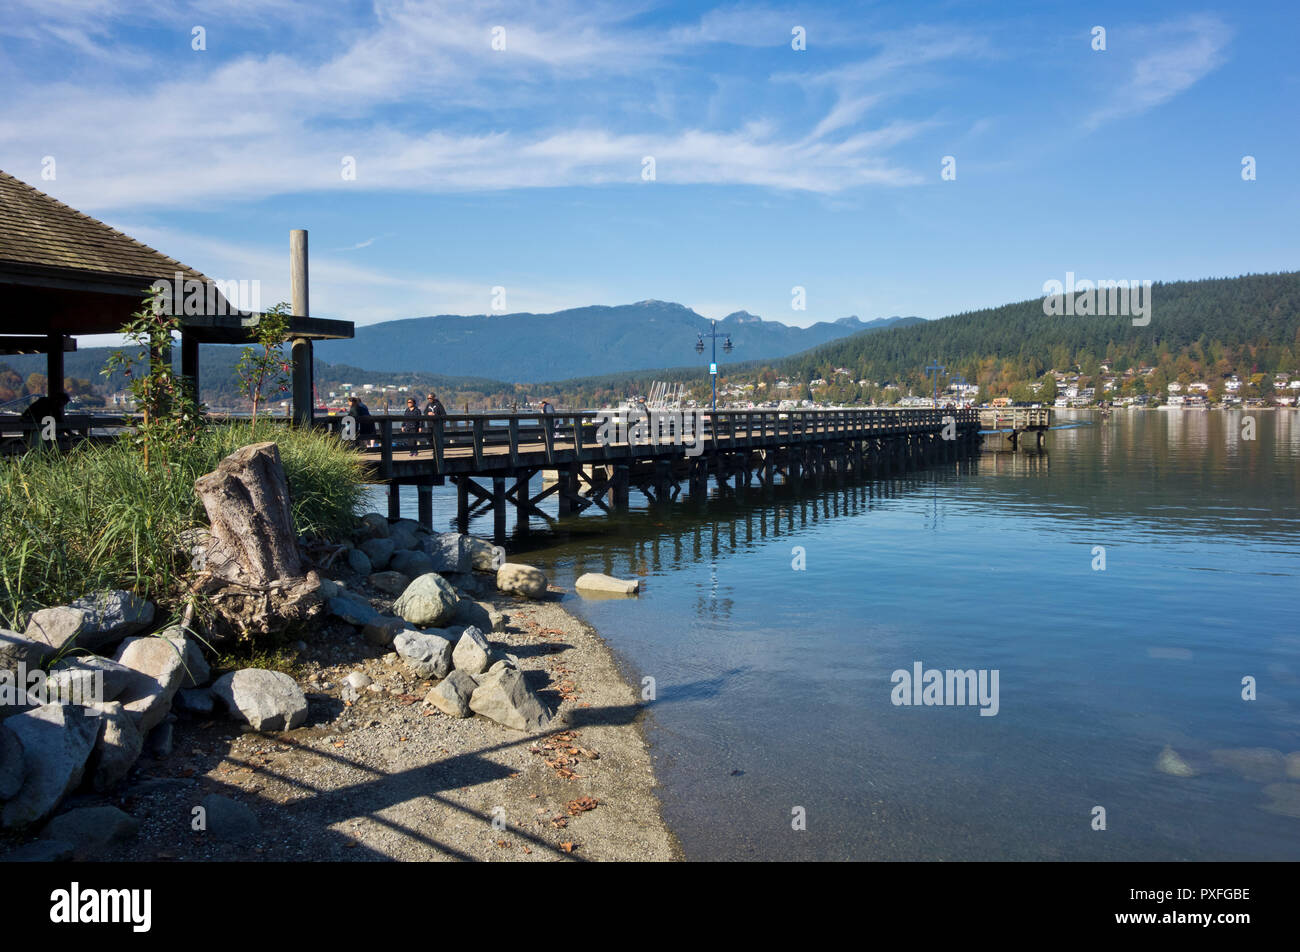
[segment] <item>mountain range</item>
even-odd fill
[[[405,319],[358,327],[353,340],[320,342],[315,349],[317,359],[371,371],[446,374],[491,378],[513,383],[552,381],[614,372],[679,366],[699,362],[693,348],[699,336],[709,334],[711,322],[690,308],[675,303],[651,300],[626,305],[581,307],[547,314],[449,315]],[[726,360],[774,360],[866,330],[879,330],[922,322],[918,317],[889,317],[866,322],[855,316],[799,328],[739,310],[718,321],[718,333],[729,335],[734,348]]]

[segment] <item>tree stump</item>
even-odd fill
[[[204,563],[206,567],[193,587],[194,593],[205,596],[212,610],[206,626],[214,641],[275,632],[302,625],[320,613],[323,603],[319,593],[320,577],[313,571],[307,572],[295,532],[287,481],[275,442],[246,445],[221,461],[216,470],[197,479],[194,487],[208,514],[211,534]]]

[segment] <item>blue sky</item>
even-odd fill
[[[1300,267],[1297,9],[1291,1],[1246,4],[973,2],[815,4],[458,3],[112,2],[106,0],[7,0],[0,25],[0,167],[216,278],[262,281],[264,305],[288,296],[288,230],[310,229],[313,314],[368,322],[423,314],[488,312],[494,286],[504,286],[509,312],[652,299],[676,300],[714,318],[742,309],[788,323],[913,313],[929,318],[1041,295],[1043,283],[1072,271],[1082,278],[1173,280]],[[1241,162],[1254,155],[1258,180],[1242,181]],[[792,310],[793,287],[806,288],[807,310]],[[1106,50],[1093,50],[1093,26],[1106,28]],[[956,179],[941,179],[943,157],[955,157]],[[793,28],[805,28],[806,50],[792,50]],[[644,157],[655,157],[655,180],[643,181]],[[206,50],[193,50],[193,27],[203,27]],[[505,50],[492,49],[493,27],[504,28]],[[355,158],[355,180],[342,176],[344,156]],[[54,179],[41,177],[45,157],[54,157]]]

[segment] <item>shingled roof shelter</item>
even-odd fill
[[[139,309],[147,291],[157,281],[199,281],[204,289],[219,287],[197,271],[76,210],[0,170],[0,355],[46,353],[51,393],[64,381],[64,352],[76,350],[75,336],[118,332]],[[220,291],[205,293],[202,313],[181,315],[182,372],[198,382],[199,343],[247,344],[262,315],[237,311]],[[352,338],[355,326],[348,321],[314,319],[302,314],[291,318],[288,336],[294,344],[294,417],[299,420],[311,418],[311,340]]]

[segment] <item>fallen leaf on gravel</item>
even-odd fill
[[[551,824],[557,828],[563,828],[567,827],[568,819],[562,816],[552,817]]]
[[[345,745],[345,741],[339,740],[334,742],[334,746],[337,748],[343,748]]]
[[[594,810],[598,805],[598,801],[594,798],[590,796],[584,796],[571,801],[567,805],[568,813],[575,816],[583,812]]]
[[[508,845],[506,840],[499,840],[496,845],[499,847],[505,847]]]
[[[560,844],[560,848],[567,854],[571,854],[575,847],[575,843],[571,841]]]
[[[531,851],[532,852],[530,848],[526,846],[523,847],[523,852],[526,854],[531,854]]]
[[[408,738],[405,736],[399,736],[398,740],[400,741],[398,742],[403,742],[407,741]]]

